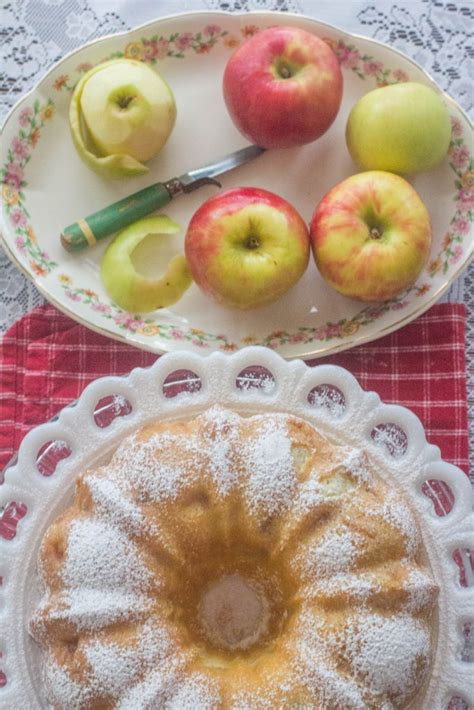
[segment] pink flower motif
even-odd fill
[[[305,335],[302,333],[296,333],[290,338],[290,342],[294,344],[304,342],[305,338]]]
[[[173,339],[178,340],[183,340],[184,338],[184,336],[182,332],[174,329],[170,331],[170,335]]]
[[[210,42],[206,42],[208,43],[201,44],[198,48],[197,46],[196,53],[198,54],[202,54],[209,53],[212,48],[212,43]]]
[[[28,146],[26,142],[17,137],[15,137],[12,142],[11,147],[14,154],[18,160],[24,160],[28,155]]]
[[[22,236],[17,236],[15,240],[15,243],[16,245],[20,250],[24,248],[25,246],[26,241],[24,237]]]
[[[167,56],[169,49],[169,44],[168,40],[161,39],[154,41],[145,41],[143,44],[144,48],[144,52],[145,58],[149,60],[154,59],[161,59]]]
[[[205,36],[211,37],[218,34],[221,32],[221,27],[217,25],[213,24],[211,24],[206,26],[203,30],[204,37]]]
[[[453,253],[450,258],[450,263],[454,264],[455,263],[459,261],[462,256],[463,252],[462,246],[459,244],[454,248]]]
[[[25,215],[23,211],[19,209],[17,209],[11,212],[10,218],[12,223],[15,227],[21,227],[25,225],[26,225],[27,220]]]
[[[91,69],[93,65],[91,63],[85,62],[80,64],[79,64],[76,69],[78,72],[85,73]]]
[[[461,137],[463,132],[462,125],[458,118],[452,117],[451,116],[452,132],[452,136],[455,137]]]
[[[325,328],[324,327],[323,337],[328,338],[339,337],[341,334],[341,330],[339,325],[337,324],[327,324]]]
[[[399,82],[405,82],[409,80],[409,79],[408,75],[404,71],[400,69],[397,69],[393,71],[393,77]]]
[[[341,65],[350,68],[354,68],[358,63],[360,59],[359,52],[345,45],[339,53],[338,51],[338,57]]]
[[[372,76],[378,73],[383,70],[383,65],[381,62],[373,60],[370,60],[363,63],[363,69],[366,75]]]
[[[206,343],[203,341],[196,339],[192,339],[191,342],[194,345],[200,347],[206,347]]]
[[[128,312],[121,312],[113,316],[113,318],[114,322],[118,325],[128,326],[129,324],[133,319]]]
[[[27,127],[29,124],[29,120],[33,114],[33,111],[31,107],[26,107],[20,112],[19,119],[19,124],[23,127]]]
[[[80,302],[80,296],[72,291],[68,290],[65,290],[65,295],[71,300],[75,302]]]
[[[21,188],[24,175],[23,169],[20,165],[13,163],[9,163],[6,167],[6,173],[3,182],[12,186],[18,190]]]
[[[460,146],[455,146],[450,150],[449,154],[454,167],[458,168],[462,168],[466,166],[469,161],[470,155],[469,149],[465,144]]]
[[[474,208],[474,190],[467,188],[462,188],[459,193],[458,198],[458,206],[461,211],[468,211]]]
[[[370,308],[367,310],[367,316],[375,320],[381,316],[385,313],[385,309],[383,307],[379,306],[375,306]]]
[[[156,58],[156,41],[148,41],[144,40],[143,43],[144,58],[149,61]]]
[[[176,47],[179,51],[183,51],[188,49],[191,46],[193,38],[193,34],[189,32],[186,32],[181,34],[176,38],[174,42]]]
[[[127,329],[131,331],[135,331],[144,326],[145,326],[145,322],[143,320],[135,319],[130,313],[126,312],[122,312],[115,315],[113,319],[117,325],[122,326]]]
[[[323,340],[325,336],[324,327],[321,326],[317,328],[313,328],[311,332],[308,331],[308,340],[314,341],[318,341]]]
[[[403,301],[398,301],[400,302],[393,303],[391,306],[391,310],[394,311],[400,310],[404,308],[407,304],[407,303]]]
[[[460,216],[453,222],[452,227],[453,230],[456,234],[463,235],[467,234],[470,230],[470,223],[468,219],[464,216]]]
[[[92,303],[91,305],[91,309],[97,312],[104,314],[109,314],[111,310],[111,308],[109,305],[101,303]]]

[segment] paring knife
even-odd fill
[[[222,185],[214,177],[233,169],[262,154],[266,149],[252,145],[228,155],[219,160],[164,182],[156,183],[110,205],[66,227],[61,234],[61,242],[64,248],[70,252],[79,251],[116,232],[169,203],[173,198],[181,194],[191,192],[206,184]]]

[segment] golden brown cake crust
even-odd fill
[[[56,708],[262,708],[291,707],[384,709],[407,707],[425,680],[432,652],[432,609],[438,591],[423,563],[423,551],[417,524],[401,494],[380,481],[362,451],[332,444],[305,421],[281,413],[243,417],[222,408],[213,408],[190,421],[152,423],[124,441],[106,466],[85,472],[78,478],[74,502],[49,528],[40,546],[39,569],[46,593],[31,622],[31,633],[44,649],[46,688]]]

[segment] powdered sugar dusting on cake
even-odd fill
[[[321,484],[316,475],[314,477],[310,477],[300,485],[295,499],[294,508],[297,513],[304,514],[327,502],[327,497]]]
[[[219,698],[217,686],[203,674],[194,673],[184,679],[179,672],[183,668],[184,658],[177,652],[171,638],[164,628],[150,621],[138,628],[136,638],[127,646],[109,641],[92,640],[84,646],[83,652],[89,666],[89,684],[87,689],[74,681],[61,666],[51,663],[47,667],[47,684],[52,702],[68,708],[79,709],[99,693],[117,698],[117,707],[126,710],[140,710],[153,707],[164,707],[170,710],[216,707]]]
[[[341,676],[330,655],[326,640],[324,620],[307,609],[301,613],[298,626],[298,638],[290,672],[305,686],[320,707],[334,707],[347,708],[347,710],[365,710],[366,706],[364,702],[359,688],[353,679]]]
[[[135,436],[117,451],[111,463],[113,477],[125,492],[132,491],[139,502],[151,501],[156,502],[174,499],[185,484],[190,484],[194,479],[193,474],[197,467],[185,466],[186,456],[196,457],[199,453],[199,447],[192,437],[184,441],[174,435],[164,432],[159,432],[142,441]],[[175,457],[178,445],[182,453],[182,457]]]
[[[123,527],[125,531],[137,534],[143,534],[146,523],[138,505],[128,498],[117,484],[117,482],[109,479],[92,475],[87,475],[84,480],[90,491],[93,499],[97,507],[97,514],[105,517],[118,527]]]
[[[321,698],[321,707],[333,707],[342,708],[349,710],[365,710],[366,706],[363,701],[360,691],[355,681],[339,674],[336,669],[329,664],[320,660],[315,663],[307,662],[302,677],[304,683],[314,696]],[[311,659],[311,652],[309,652],[308,660]]]
[[[114,588],[131,591],[135,590],[144,591],[148,587],[153,575],[142,562],[142,556],[138,548],[125,533],[105,522],[98,519],[77,519],[70,524],[67,549],[63,570],[63,578],[66,586],[107,590]]]
[[[313,470],[311,477],[299,486],[296,502],[296,509],[304,514],[320,505],[344,496],[352,496],[357,486],[362,484],[367,488],[370,483],[371,477],[367,465],[367,460],[364,453],[357,449],[350,449],[341,446],[341,450],[333,462],[331,468],[323,471]]]
[[[95,630],[116,622],[132,618],[136,619],[148,613],[152,605],[152,600],[144,595],[119,590],[95,589],[72,589],[66,592],[56,601],[56,605],[49,613],[50,619],[62,619],[72,622],[78,630]]]
[[[255,694],[244,691],[241,691],[232,697],[232,710],[271,710],[275,707],[273,699],[270,691],[270,697],[266,697],[256,696]]]
[[[69,710],[81,710],[87,702],[91,699],[92,693],[91,689],[74,681],[63,667],[56,663],[52,658],[48,658],[45,665],[45,683],[49,699],[56,704]]]
[[[366,708],[368,702],[370,707],[392,707],[389,696],[397,697],[397,707],[402,707],[414,688],[415,679],[419,679],[419,668],[428,664],[430,649],[430,636],[425,624],[408,615],[398,614],[392,618],[379,614],[365,613],[361,610],[358,614],[349,617],[342,631],[331,633],[322,618],[313,618],[310,611],[303,612],[300,622],[300,638],[293,672],[312,688],[322,707]],[[344,657],[351,667],[351,677],[343,676],[334,664],[333,651],[339,652],[344,648]]]
[[[170,699],[166,701],[164,706],[166,710],[189,710],[206,709],[213,710],[220,706],[220,696],[219,689],[216,683],[203,674],[194,673],[180,683],[176,690],[172,695]]]
[[[85,647],[84,655],[91,668],[89,681],[92,687],[116,697],[127,690],[131,683],[140,675],[142,661],[135,646],[131,645],[127,647],[112,643],[102,643],[94,641]]]
[[[412,613],[417,613],[432,606],[436,597],[436,588],[431,578],[422,570],[416,567],[411,567],[408,572],[406,581],[404,587],[408,595],[408,601],[406,605],[406,610]]]
[[[203,418],[206,423],[203,434],[210,473],[219,494],[225,497],[238,483],[238,471],[233,461],[232,453],[238,446],[240,418],[234,413],[219,407],[214,407],[204,413]]]
[[[179,687],[179,677],[176,676],[182,666],[178,658],[174,657],[169,657],[163,665],[147,673],[144,680],[135,685],[121,697],[117,705],[117,710],[138,710],[165,707],[167,698],[172,697]]]
[[[297,479],[294,467],[289,433],[286,419],[268,421],[261,417],[261,424],[258,434],[258,438],[253,438],[244,442],[241,453],[242,458],[248,471],[248,478],[246,490],[246,496],[248,504],[251,510],[273,514],[288,509],[296,492]]]
[[[325,598],[345,595],[348,600],[352,602],[356,601],[363,605],[372,596],[381,591],[381,586],[373,575],[369,573],[360,573],[356,574],[350,573],[338,572],[330,576],[316,582],[310,587],[312,594]]]
[[[345,458],[343,459],[342,464],[359,483],[369,484],[372,478],[369,469],[367,455],[362,451],[356,448],[349,450]]]
[[[401,700],[412,691],[418,674],[420,664],[427,666],[430,650],[430,638],[426,627],[416,618],[399,614],[395,618],[372,614],[348,618],[344,635],[344,646],[355,675],[366,683],[372,696],[394,694]]]
[[[306,571],[314,576],[312,577],[333,575],[351,568],[356,560],[363,540],[361,536],[344,528],[339,530],[335,529],[330,529],[319,539],[312,544],[308,549],[304,551]]]
[[[142,627],[138,627],[137,637],[127,646],[112,642],[93,640],[84,647],[84,654],[91,668],[91,674],[90,683],[93,688],[116,697],[123,694],[136,682],[142,683],[143,674],[149,674],[159,669],[163,668],[162,676],[167,677],[167,667],[176,666],[178,655],[174,654],[175,658],[170,660],[170,655],[173,655],[173,643],[163,627],[147,621]]]
[[[413,515],[409,508],[396,491],[387,489],[385,501],[381,506],[376,504],[366,510],[366,514],[370,516],[380,516],[395,528],[401,532],[405,539],[408,557],[413,557],[415,554],[420,542],[418,528]]]

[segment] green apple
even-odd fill
[[[80,157],[94,170],[109,177],[123,177],[146,173],[148,169],[144,163],[156,155],[168,140],[176,120],[176,106],[172,90],[159,74],[142,62],[128,59],[116,59],[97,65],[84,75],[75,88],[70,105],[69,119],[73,140]]]
[[[289,290],[302,277],[308,264],[310,251],[308,227],[296,209],[281,197],[268,191],[252,187],[242,187],[227,190],[208,199],[194,214],[188,226],[185,241],[185,252],[192,275],[197,285],[207,294],[225,306],[238,309],[250,309],[275,301]]]
[[[380,170],[403,174],[413,174],[428,171],[442,161],[448,151],[451,135],[451,123],[449,113],[440,94],[427,86],[414,82],[405,82],[390,85],[370,91],[355,104],[348,117],[346,128],[346,141],[351,157],[358,166],[365,170]]]
[[[163,275],[156,279],[148,278],[136,270],[132,260],[133,252],[148,235],[175,234],[180,228],[176,223],[165,215],[146,217],[134,223],[119,233],[110,244],[104,254],[101,265],[101,276],[105,287],[112,300],[123,309],[135,313],[146,312],[171,305],[177,301],[193,282],[184,255],[177,255],[169,262]]]

